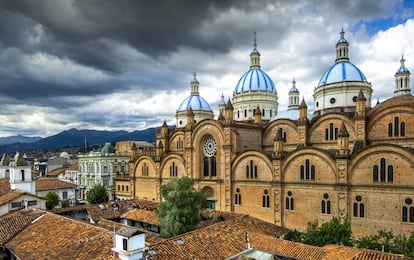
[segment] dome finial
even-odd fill
[[[253,49],[250,55],[251,63],[250,69],[260,69],[260,54],[258,50],[257,49],[257,44],[256,31],[254,31]]]
[[[196,78],[196,72],[193,73],[194,78],[191,82],[191,95],[199,95],[199,83],[197,79]]]
[[[293,87],[295,87],[296,83],[295,77],[294,76],[292,83]]]
[[[253,50],[257,50],[257,42],[256,35],[256,31],[254,31],[254,37],[253,46]]]
[[[403,53],[400,61],[401,64],[401,68],[405,67],[405,61]]]
[[[342,40],[343,38],[344,40],[344,34],[345,34],[343,26],[342,26],[340,34]]]

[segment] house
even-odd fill
[[[52,178],[43,177],[35,180],[36,186],[36,195],[43,197],[49,192],[51,191],[56,192],[58,196],[60,201],[62,201],[69,200],[72,205],[75,203],[76,197],[76,185],[69,182],[63,181],[58,179]]]
[[[76,185],[78,184],[78,164],[76,163],[68,167],[67,165],[66,165],[59,168],[53,170],[47,173],[46,177],[53,177],[63,181],[66,181],[72,183]]]
[[[34,195],[24,191],[18,190],[10,190],[5,193],[0,194],[0,216],[7,214],[9,212],[21,209],[29,206],[38,208],[42,209],[46,209],[46,200],[41,197]]]

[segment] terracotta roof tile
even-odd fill
[[[0,196],[0,206],[10,202],[11,201],[15,199],[24,194],[25,194],[25,192],[20,190],[9,190],[9,191],[1,195]]]
[[[21,231],[34,220],[43,214],[45,213],[36,211],[29,210],[31,211],[24,211],[28,213],[22,214],[9,214],[4,216],[0,218],[0,245],[3,245]]]
[[[40,178],[35,181],[36,183],[36,191],[54,190],[59,189],[72,189],[76,188],[76,185],[69,182],[63,181],[53,178]]]
[[[150,259],[191,259],[195,258],[200,259],[223,259],[234,255],[244,250],[246,245],[245,240],[245,236],[246,232],[257,232],[266,235],[279,237],[288,231],[277,226],[246,215],[229,220],[225,221],[203,228],[174,237],[154,245],[150,246],[149,250],[154,250],[157,254]],[[177,243],[178,239],[182,242]]]
[[[160,242],[166,240],[162,238],[158,235],[158,234],[139,227],[134,227],[143,232],[145,233],[145,242],[147,246],[151,245],[152,244]],[[118,222],[113,221],[104,219],[101,219],[96,225],[107,229],[113,232],[114,226],[116,230],[123,226],[125,226],[124,225]]]
[[[46,176],[51,177],[56,177],[60,174],[63,174],[68,167],[66,166],[62,167],[61,167],[53,170],[47,173]]]
[[[2,194],[10,190],[10,183],[9,179],[0,179],[0,194]]]
[[[127,201],[122,201],[118,202],[114,202],[102,204],[103,208],[99,205],[95,204],[88,204],[58,209],[54,209],[53,212],[60,215],[70,215],[71,212],[79,212],[83,211],[88,214],[93,221],[97,222],[102,219],[116,219],[120,218],[122,214],[123,214],[129,210],[129,206]],[[116,211],[111,205],[117,205]]]
[[[72,165],[65,170],[78,170],[78,163],[76,163]]]
[[[137,221],[143,222],[155,225],[159,225],[156,212],[154,211],[143,209],[132,209],[134,210],[130,210],[121,216],[124,218],[132,220]]]
[[[113,233],[105,229],[84,222],[61,216],[47,212],[42,217],[25,228],[12,238],[6,245],[18,258],[23,259],[112,259]]]
[[[159,202],[152,201],[148,200],[139,199],[135,199],[134,201],[133,199],[134,206],[140,209],[155,210],[159,208]]]
[[[270,236],[257,233],[249,233],[249,237],[250,243],[253,248],[271,252],[278,255],[285,256],[297,259],[310,260],[323,259],[326,253],[322,248],[303,244],[285,240]]]

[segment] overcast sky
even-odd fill
[[[224,0],[210,1],[184,0],[178,1],[74,0],[0,1],[0,136],[21,135],[46,137],[71,128],[105,130],[138,130],[161,125],[165,119],[169,125],[175,125],[175,113],[180,104],[190,93],[190,82],[195,71],[200,84],[200,95],[206,99],[217,113],[217,104],[222,93],[228,100],[238,80],[250,66],[249,56],[255,30],[263,69],[275,82],[279,98],[279,112],[287,109],[287,94],[295,77],[297,87],[312,111],[313,105],[313,90],[326,70],[333,64],[336,57],[335,48],[342,27],[350,44],[350,61],[359,67],[373,87],[373,99],[382,101],[393,96],[395,71],[399,68],[402,53],[409,71],[414,72],[414,1],[377,0],[263,1]]]

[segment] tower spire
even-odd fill
[[[250,64],[250,69],[260,69],[260,54],[258,50],[257,49],[257,45],[256,32],[254,32],[253,49],[250,55],[251,65]]]
[[[395,83],[396,81],[394,92],[394,96],[407,95],[411,94],[410,85],[410,74],[409,70],[405,67],[405,60],[403,54],[400,61],[400,67],[397,71],[395,75]]]
[[[191,95],[199,95],[199,82],[196,77],[196,72],[194,72],[194,78],[191,82]]]
[[[337,53],[336,63],[344,61],[349,61],[349,44],[345,38],[344,36],[345,34],[343,27],[342,28],[340,34],[340,38],[336,45],[336,55]]]

